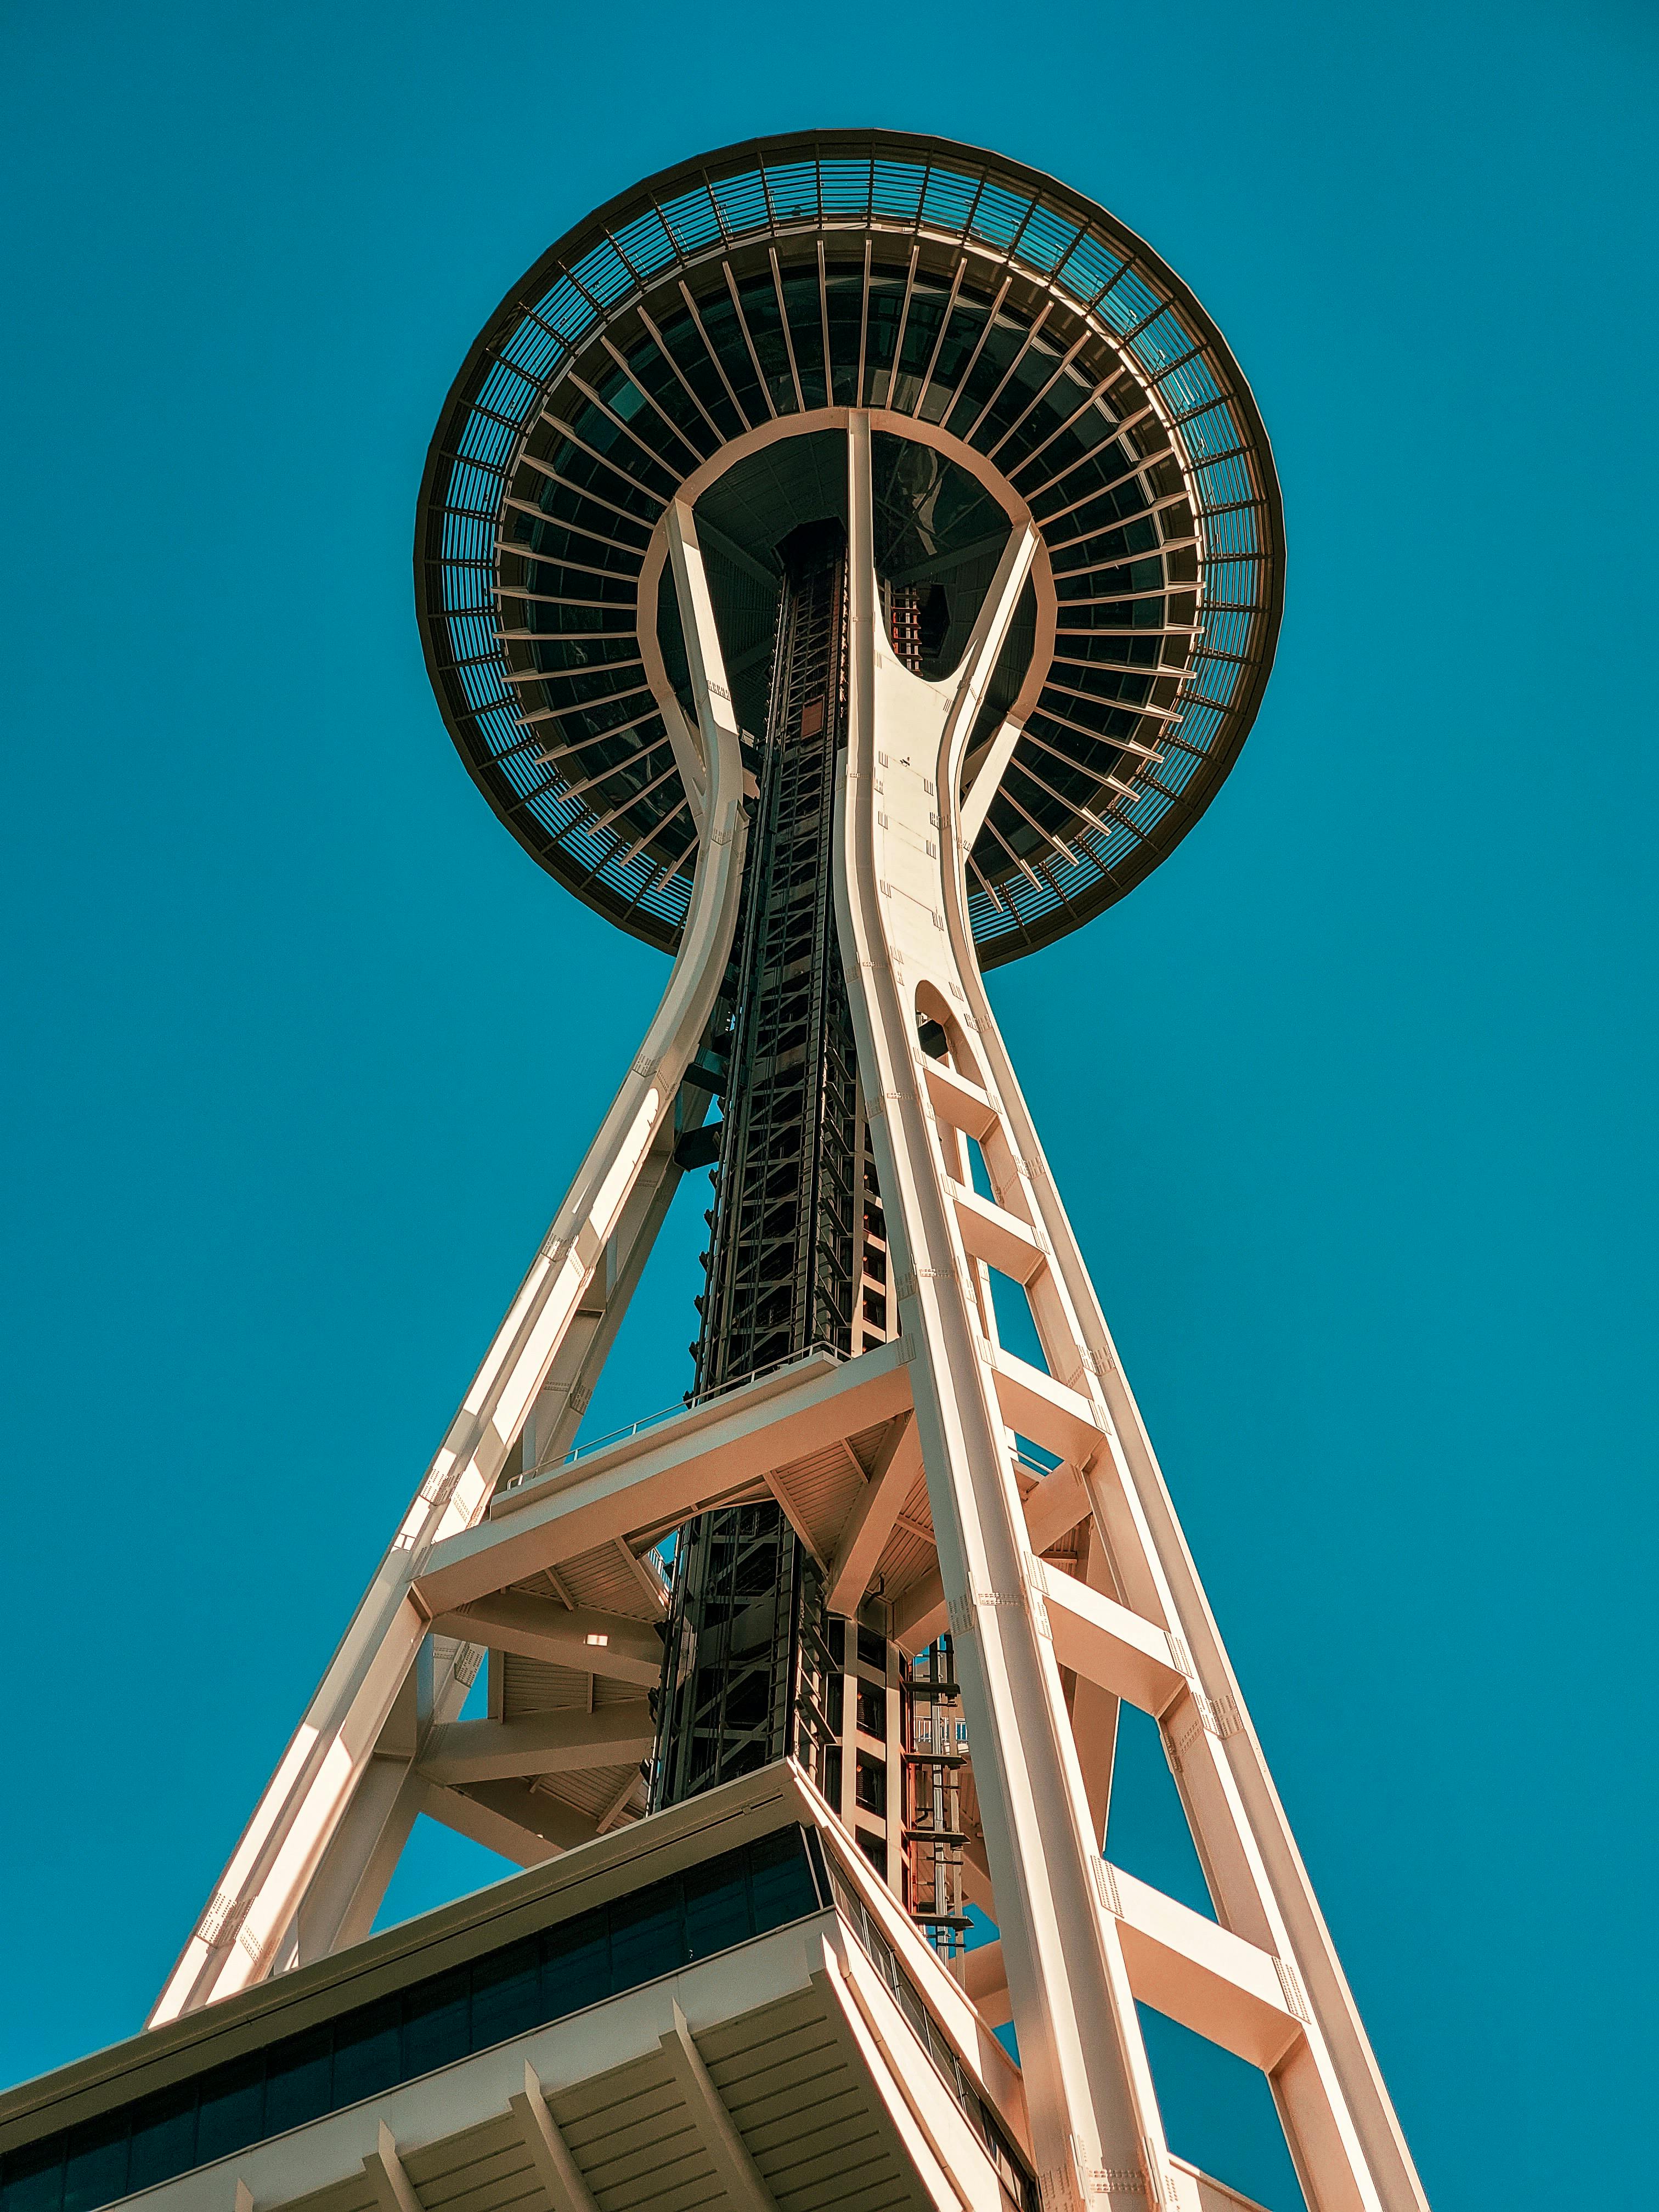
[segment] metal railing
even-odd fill
[[[839,1364],[854,1355],[827,1341],[786,1356],[748,1375],[688,1395],[680,1403],[644,1416],[632,1423],[589,1440],[580,1441],[558,1459],[507,1477],[498,1486],[502,1493],[566,1468],[603,1450],[665,1424],[689,1411],[746,1388],[790,1368],[826,1357]]]

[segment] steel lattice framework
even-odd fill
[[[648,1899],[682,1893],[638,1870],[670,1839],[783,1789],[830,1846],[836,1905],[928,2049],[921,1978],[958,2022],[953,2113],[919,2099],[830,1947],[809,1978],[840,2038],[837,2080],[878,2085],[908,2203],[950,2211],[1243,2203],[1170,2154],[1135,2008],[1151,2002],[1263,2069],[1314,2212],[1423,2212],[1420,2186],[992,1010],[981,971],[1086,921],[1144,878],[1206,805],[1249,731],[1271,661],[1282,589],[1282,527],[1267,436],[1222,338],[1173,274],[1098,207],[1014,164],[945,143],[870,132],[784,137],[681,165],[583,223],[516,287],[470,355],[432,447],[417,520],[416,597],[435,691],[468,769],[521,843],[599,910],[676,954],[661,1005],[355,1618],[155,2007],[160,2027],[366,1936],[414,1820],[425,1813],[529,1866],[569,1851]],[[593,1385],[681,1177],[714,1167],[696,1386],[682,1405],[616,1437],[577,1441]],[[1211,1893],[1212,1918],[1136,1882],[1103,1855],[1121,1702],[1154,1716]],[[750,2212],[802,2212],[727,2108],[678,2002],[653,2052],[709,2133],[717,2189]],[[513,2108],[554,2207],[598,2203],[532,2075]],[[1020,2070],[991,2114],[992,2030],[1012,2020]],[[385,2212],[420,2206],[382,2130]],[[1027,1361],[1003,1337],[1011,1298],[1041,1348]],[[969,1902],[996,1924],[996,1942],[963,1954]],[[461,1717],[487,1663],[488,1715]]]

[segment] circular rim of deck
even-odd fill
[[[700,270],[771,260],[795,401],[779,410],[739,308],[758,393],[772,414],[812,408],[796,363],[778,252],[814,241],[829,339],[824,250],[869,240],[859,311],[860,368],[874,303],[868,275],[876,241],[910,260],[893,362],[903,371],[906,320],[919,266],[942,276],[952,255],[966,314],[986,309],[982,348],[994,328],[1026,331],[1002,380],[973,420],[970,441],[1026,361],[1049,362],[1049,380],[990,449],[994,458],[1082,362],[1100,402],[1103,365],[1139,388],[1152,449],[1125,442],[1142,504],[1093,543],[1127,541],[1078,573],[1121,578],[1156,557],[1159,589],[1106,606],[1108,615],[1158,599],[1159,639],[1188,635],[1184,660],[1149,662],[1141,700],[1045,684],[1013,757],[1036,810],[997,803],[1026,849],[1018,854],[988,820],[971,856],[969,902],[981,964],[995,965],[1077,928],[1139,883],[1198,820],[1231,768],[1254,720],[1273,662],[1283,600],[1283,512],[1270,447],[1255,400],[1227,346],[1190,291],[1143,241],[1089,198],[1021,164],[956,142],[885,131],[781,133],[689,159],[634,185],[576,224],[509,290],[473,344],[445,403],[422,473],[414,546],[416,609],[429,676],[451,739],[495,811],[544,867],[597,910],[662,950],[677,946],[696,845],[677,775],[640,765],[668,748],[652,684],[634,687],[645,708],[611,725],[635,742],[586,789],[538,750],[538,722],[555,729],[608,702],[558,705],[555,685],[577,683],[571,669],[546,671],[526,615],[532,568],[566,570],[532,550],[540,517],[517,553],[501,534],[547,400],[620,330],[638,347],[653,297]],[[1154,506],[1187,510],[1193,576],[1176,578]],[[952,290],[913,408],[930,403],[957,291]],[[877,368],[857,389],[857,404],[882,405],[907,378]],[[957,386],[941,386],[947,424],[969,390],[977,350]],[[1151,489],[1164,460],[1178,471],[1181,497]],[[822,399],[833,406],[841,363],[830,346]],[[963,280],[969,267],[1000,287],[988,302]],[[1153,528],[1152,545],[1127,550],[1127,532],[1143,520]],[[612,506],[625,525],[649,535],[651,517]],[[672,433],[696,463],[709,457],[690,436]],[[503,619],[507,601],[526,611],[522,629]],[[1168,606],[1186,599],[1190,635]],[[626,593],[596,604],[626,615]],[[618,568],[592,589],[627,583]],[[1121,777],[1098,764],[1115,750]],[[524,568],[515,590],[503,563]]]

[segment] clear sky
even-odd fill
[[[434,1447],[640,1033],[666,964],[574,902],[520,851],[477,795],[428,690],[410,611],[413,501],[441,399],[481,320],[555,236],[631,180],[682,155],[777,127],[870,120],[960,137],[1051,169],[1139,230],[1194,286],[1249,375],[1276,445],[1291,544],[1279,668],[1240,765],[1198,830],[1141,890],[1084,933],[994,980],[994,996],[1431,2198],[1440,2209],[1636,2202],[1651,2041],[1655,16],[1637,3],[790,10],[287,3],[6,10],[0,111],[4,167],[5,1592],[13,1689],[0,1863],[0,2080],[23,2078],[136,2030]],[[1153,2047],[1176,2146],[1267,2200],[1292,2203],[1259,2082],[1206,2068],[1176,2032]],[[697,1212],[674,1219],[592,1416],[597,1426],[671,1403],[685,1387]],[[1156,1758],[1126,1754],[1133,1802],[1114,1852],[1155,1881],[1188,1881]],[[388,1906],[398,1913],[500,1869],[423,1836]]]

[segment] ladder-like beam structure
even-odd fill
[[[428,1637],[428,1620],[411,1592],[435,1545],[477,1522],[550,1384],[565,1394],[550,1418],[556,1437],[580,1416],[571,1399],[588,1378],[595,1341],[615,1332],[614,1311],[592,1304],[592,1285],[627,1224],[621,1273],[635,1276],[665,1206],[656,1201],[670,1166],[681,1083],[706,1029],[735,930],[746,830],[740,749],[690,507],[672,502],[664,519],[690,629],[702,644],[693,671],[702,763],[699,855],[681,950],[647,1036],[314,1697],[151,2014],[153,2026],[233,1993],[297,1958],[308,1918],[316,1950],[366,1932],[428,1784],[416,1770],[424,1741],[457,1716],[477,1668],[473,1645]],[[630,1224],[627,1211],[650,1163],[653,1188]]]
[[[1191,2204],[1193,2173],[1169,2152],[1135,2007],[1147,2002],[1263,2069],[1314,2212],[1425,2212],[1423,2196],[984,991],[966,913],[965,855],[1010,746],[994,738],[964,790],[969,739],[1027,579],[1043,556],[1029,515],[1019,512],[957,672],[933,684],[902,665],[883,624],[875,564],[870,416],[842,410],[848,443],[847,744],[836,791],[835,915],[886,1224],[899,1334],[849,1360],[817,1349],[609,1444],[562,1457],[672,1188],[678,1093],[707,1026],[732,945],[744,835],[742,768],[690,504],[675,501],[659,523],[678,590],[700,722],[677,740],[698,754],[699,865],[684,946],[644,1046],[334,1662],[155,2012],[167,2021],[365,1931],[409,1825],[422,1808],[530,1864],[593,1830],[535,1786],[586,1759],[627,1771],[644,1745],[659,1590],[647,1555],[694,1515],[768,1499],[781,1507],[840,1614],[855,1616],[896,1538],[928,1540],[934,1561],[891,1597],[890,1630],[911,1653],[948,1629],[955,1652],[981,1826],[963,1872],[999,1933],[963,1970],[987,2022],[1014,2021],[1043,2208]],[[1119,1700],[1157,1719],[1213,1900],[1212,1923],[1108,1865],[1102,1852]],[[589,1712],[459,1721],[475,1653],[587,1667],[606,1693]],[[764,2202],[683,2021],[663,2046],[702,2112],[733,2201]],[[514,2108],[551,2200],[581,2201],[532,2084]],[[993,1284],[1027,1298],[1044,1365],[1018,1359],[999,1340]],[[880,2027],[854,1986],[836,1994],[848,2043],[880,2058]],[[637,1610],[581,1597],[622,1564],[641,1580]],[[970,1142],[991,1185],[975,1190]],[[1039,1474],[1021,1439],[1054,1463]]]

